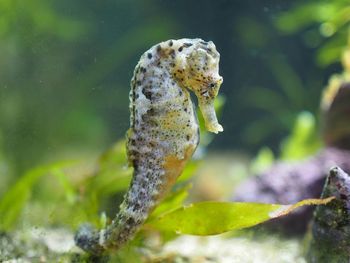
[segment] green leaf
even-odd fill
[[[73,161],[66,161],[62,162],[58,162],[46,165],[40,166],[30,170],[23,175],[16,183],[16,184],[9,189],[0,200],[0,230],[8,230],[14,226],[31,194],[32,189],[34,184],[43,176],[54,171],[57,173],[57,169],[58,170],[73,164]]]
[[[178,208],[182,206],[184,201],[188,196],[188,191],[192,186],[192,184],[187,184],[172,193],[163,200],[152,213],[149,219],[150,221],[155,218],[167,212],[169,212]]]
[[[192,160],[188,163],[187,163],[181,175],[178,179],[177,182],[183,182],[188,180],[195,174],[198,169],[201,162],[202,161],[196,160]]]
[[[160,230],[171,231],[181,234],[201,235],[202,236],[219,234],[230,231],[250,227],[262,223],[271,219],[286,215],[300,206],[309,205],[319,205],[326,204],[335,198],[331,197],[326,199],[307,199],[292,205],[271,204],[253,203],[248,203],[208,202],[204,202],[192,204],[178,209],[161,216],[148,223],[153,227]]]
[[[271,167],[275,160],[274,155],[271,149],[267,147],[263,147],[258,153],[256,157],[252,160],[250,167],[251,172],[254,174],[258,174],[266,170],[270,167]]]
[[[325,3],[315,2],[313,3],[307,3],[300,5],[293,9],[289,10],[278,17],[276,21],[276,26],[283,32],[291,34],[306,27],[311,24],[323,22],[332,19],[337,13],[339,8],[336,4],[332,3]]]
[[[62,171],[62,169],[55,168],[50,171],[58,180],[61,184],[64,190],[65,195],[66,197],[66,201],[71,205],[73,205],[74,204],[76,200],[78,195],[76,190],[68,178],[68,177],[64,171]]]
[[[294,125],[292,133],[282,142],[281,153],[281,159],[286,160],[295,160],[302,159],[316,152],[321,146],[320,140],[317,135],[316,126],[316,121],[314,116],[309,112],[304,111],[299,114]]]
[[[332,63],[338,62],[340,60],[343,50],[344,52],[344,47],[346,44],[346,40],[348,35],[348,31],[341,31],[329,38],[328,38],[327,42],[323,43],[319,48],[317,54],[316,60],[317,64],[323,67],[327,66]]]
[[[105,196],[114,194],[117,192],[123,191],[127,189],[130,183],[132,173],[133,169],[128,166],[127,156],[125,144],[126,144],[124,140],[121,140],[116,143],[108,150],[101,156],[98,162],[98,168],[94,175],[86,180],[86,191],[89,193],[96,193],[98,197],[101,196]]]

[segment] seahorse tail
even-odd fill
[[[103,229],[99,231],[89,224],[84,224],[80,226],[74,238],[76,245],[88,253],[94,255],[102,255],[106,251],[112,249],[116,250],[125,244],[136,231],[128,225],[122,226],[121,222],[117,222],[117,224],[110,225],[107,229]],[[133,233],[128,232],[129,228]]]
[[[85,251],[91,254],[96,255],[101,255],[105,251],[105,247],[101,246],[99,241],[100,239],[100,233],[101,232],[96,229],[90,224],[82,224],[79,228],[75,235],[74,240],[76,245]]]
[[[132,238],[139,227],[145,220],[137,220],[131,217],[126,217],[121,211],[117,215],[115,220],[105,229],[99,230],[95,229],[92,225],[88,224],[84,224],[80,226],[74,238],[76,245],[82,249],[90,254],[95,255],[102,255],[106,251],[112,249],[117,250],[125,244]]]
[[[136,233],[146,220],[148,216],[158,202],[155,197],[154,193],[158,192],[153,188],[156,186],[143,188],[141,185],[145,185],[148,180],[144,173],[138,172],[134,172],[133,181],[129,190],[126,194],[123,202],[120,207],[120,210],[110,225],[108,225],[106,229],[101,232],[100,244],[107,249],[112,249],[117,250],[133,238]],[[155,177],[151,181],[155,182]]]
[[[144,200],[140,199],[140,193],[136,194],[138,200],[135,202],[130,202],[130,198],[134,196],[130,190],[127,193],[118,213],[113,221],[106,228],[99,231],[89,224],[84,224],[79,227],[74,239],[78,247],[93,255],[102,255],[105,251],[113,249],[117,250],[128,242],[135,234],[147,218],[147,216],[154,205],[153,201],[148,202]],[[144,197],[147,198],[154,199],[147,192]]]

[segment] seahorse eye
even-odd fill
[[[209,86],[211,88],[213,88],[217,85],[215,83],[211,83]]]

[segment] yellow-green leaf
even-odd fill
[[[42,177],[47,174],[51,172],[56,172],[75,163],[74,161],[63,161],[45,165],[39,166],[30,170],[23,175],[0,199],[0,230],[7,230],[14,227],[25,205],[31,194],[32,189],[34,184]]]
[[[156,208],[152,213],[150,216],[149,220],[156,218],[160,215],[170,211],[175,210],[183,205],[184,200],[186,199],[188,195],[188,191],[192,186],[192,184],[186,184],[177,190],[169,194]]]
[[[272,204],[252,203],[248,203],[208,202],[195,203],[188,206],[182,207],[174,211],[164,214],[148,223],[156,229],[163,230],[174,231],[179,234],[206,235],[213,235],[249,227],[259,224],[268,220],[289,214],[292,211],[301,206],[308,205],[322,205],[327,203],[334,199],[334,196],[326,199],[307,199],[291,205]]]

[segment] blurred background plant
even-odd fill
[[[346,44],[350,18],[350,6],[347,0],[295,1],[252,1],[201,1],[199,13],[197,1],[132,0],[82,1],[54,1],[36,0],[32,1],[0,0],[0,201],[1,229],[13,229],[24,211],[27,224],[50,225],[72,225],[87,220],[100,224],[99,211],[113,212],[130,180],[131,171],[125,167],[124,142],[114,143],[123,137],[129,125],[128,95],[130,78],[140,55],[152,45],[166,39],[187,37],[213,40],[221,54],[221,74],[224,80],[217,106],[221,108],[224,133],[214,137],[204,133],[201,153],[237,151],[239,163],[248,163],[246,156],[251,156],[262,149],[247,167],[235,168],[232,176],[244,177],[251,172],[262,171],[277,158],[286,160],[299,159],[313,153],[322,146],[318,135],[319,125],[318,115],[320,96],[329,76],[341,70],[339,60],[341,51]],[[188,166],[183,177],[188,178],[203,165],[198,159]],[[177,203],[181,203],[186,195],[179,189]],[[76,164],[56,162],[57,160],[78,160]],[[96,162],[97,156],[106,149],[110,149]],[[19,203],[13,206],[15,198]]]

